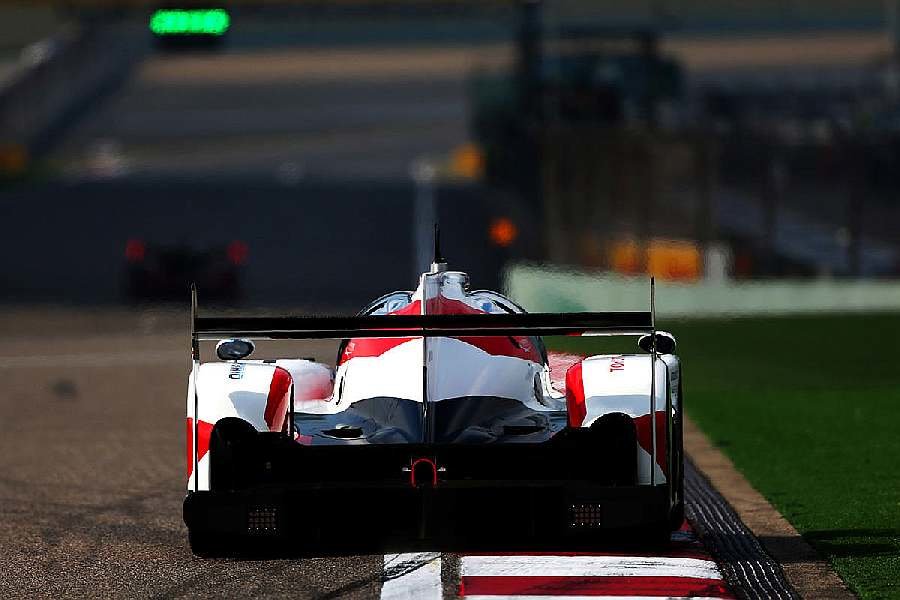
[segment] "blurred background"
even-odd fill
[[[430,256],[430,223],[439,222],[452,266],[470,271],[477,287],[508,287],[533,309],[556,310],[545,271],[590,274],[599,301],[614,309],[645,287],[646,273],[678,285],[677,314],[722,306],[742,313],[769,310],[774,288],[784,310],[848,305],[864,309],[900,303],[888,282],[900,275],[897,186],[900,133],[900,25],[897,2],[764,0],[749,3],[658,0],[626,4],[593,0],[497,1],[338,0],[151,3],[143,0],[73,0],[0,5],[0,245],[0,293],[4,302],[97,305],[185,302],[188,282],[196,279],[204,305],[282,306],[336,312],[351,310],[389,289],[410,287]]]

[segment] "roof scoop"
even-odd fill
[[[441,273],[447,271],[447,261],[442,255],[440,249],[440,232],[438,224],[434,223],[434,251],[433,260],[430,267],[430,274]]]

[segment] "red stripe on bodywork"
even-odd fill
[[[524,336],[514,336],[496,337],[483,336],[479,337],[461,337],[453,338],[479,348],[485,352],[494,356],[505,356],[541,363],[542,359],[540,354],[528,337]]]
[[[198,462],[208,452],[211,433],[214,424],[202,421],[198,421],[198,445],[197,449],[198,453]],[[192,418],[188,416],[186,425],[187,473],[189,478],[193,471],[193,437],[194,427]]]
[[[668,475],[667,460],[666,417],[665,411],[656,411],[656,430],[657,462],[664,474]],[[640,446],[648,453],[652,453],[652,432],[650,419],[650,415],[647,414],[633,419],[635,424],[637,440]]]
[[[561,392],[565,392],[565,380],[568,369],[583,360],[586,356],[574,354],[556,352],[550,351],[548,354],[548,364],[550,371],[550,380],[554,388]]]
[[[539,351],[527,336],[478,336],[476,337],[458,337],[454,338],[476,347],[494,356],[508,356],[538,363],[542,363],[542,357]],[[427,300],[426,305],[426,314],[440,315],[457,314],[489,314],[482,310],[471,306],[460,300],[450,299],[443,296],[438,296]]]
[[[586,416],[586,406],[582,375],[582,362],[578,362],[569,368],[566,373],[566,398],[568,418],[568,423],[570,427],[580,427]]]
[[[359,357],[377,357],[396,347],[413,339],[414,338],[357,338],[350,339],[344,348],[337,362],[338,366],[351,359]],[[416,315],[421,314],[421,302],[417,300],[408,305],[388,314],[397,315]]]
[[[292,379],[290,373],[286,370],[280,367],[275,367],[268,394],[264,417],[270,431],[282,431],[284,425],[289,402],[289,396]]]
[[[410,341],[414,338],[356,338],[348,341],[344,348],[337,365],[342,364],[353,358],[370,357],[377,357],[402,344]]]
[[[609,596],[659,596],[663,597],[686,596],[695,596],[725,598],[734,598],[722,580],[671,576],[575,577],[543,576],[463,576],[460,586],[459,595],[492,595]]]
[[[469,344],[495,356],[507,356],[542,363],[541,353],[527,336],[478,336],[476,337],[459,337],[453,338]],[[415,338],[356,338],[348,341],[338,360],[339,365],[353,358],[362,357],[377,357],[398,346]],[[426,314],[488,314],[461,301],[439,296],[426,301]],[[390,314],[395,315],[421,315],[421,302],[417,300]]]

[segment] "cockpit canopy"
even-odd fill
[[[465,273],[457,272],[445,272],[443,278],[444,282],[443,287],[456,287],[456,296],[469,306],[481,312],[492,314],[502,314],[506,313],[519,314],[526,312],[523,308],[508,298],[497,292],[488,290],[482,290],[468,291],[468,278]],[[414,301],[415,291],[394,291],[376,299],[359,312],[360,315],[382,315],[395,313],[409,306]]]

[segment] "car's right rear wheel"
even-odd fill
[[[680,500],[673,508],[670,515],[670,521],[669,526],[672,531],[676,531],[681,528],[685,520],[685,510],[684,501]]]

